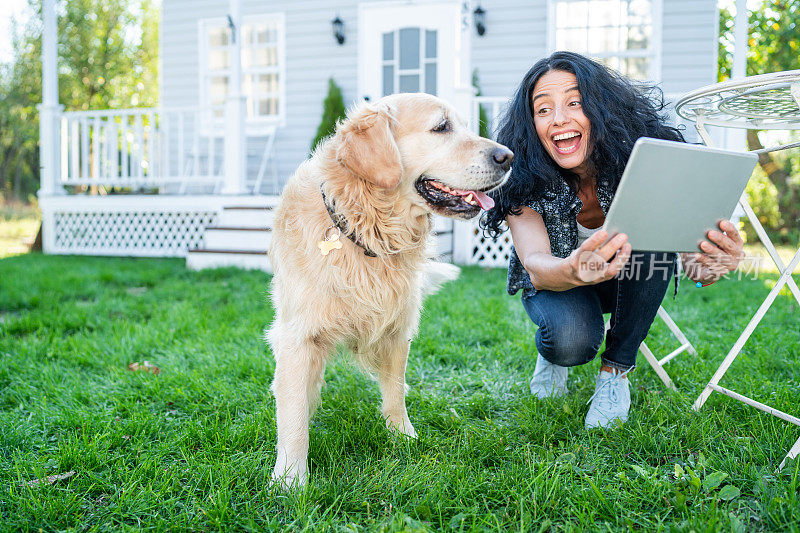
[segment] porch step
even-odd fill
[[[250,270],[261,270],[267,272],[271,272],[267,252],[263,251],[257,252],[250,252],[234,250],[223,250],[202,249],[188,251],[186,262],[187,268],[194,270],[200,270],[208,268],[235,267]]]
[[[271,228],[267,227],[210,227],[206,229],[204,240],[205,249],[217,250],[224,249],[242,251],[264,252],[268,250],[271,236]]]
[[[273,209],[269,207],[231,206],[224,207],[217,225],[223,227],[248,228],[260,228],[271,227],[274,215]]]
[[[201,248],[187,251],[187,268],[194,270],[232,266],[247,269],[258,269],[271,273],[271,268],[267,257],[271,236],[271,225],[273,218],[272,208],[267,206],[234,206],[224,206],[215,226],[211,226],[206,228]]]

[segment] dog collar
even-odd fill
[[[377,257],[377,254],[368,249],[361,241],[355,232],[345,233],[346,224],[346,220],[344,216],[336,212],[335,207],[335,202],[329,201],[325,194],[323,187],[323,184],[320,184],[320,190],[324,205],[335,227],[339,229],[343,233],[355,244],[364,250],[364,255],[371,257]]]

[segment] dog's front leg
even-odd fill
[[[406,388],[405,383],[405,373],[410,344],[408,339],[396,338],[386,343],[380,355],[379,382],[383,400],[382,413],[389,428],[412,438],[416,438],[417,434],[410,421],[406,410],[405,397]]]
[[[329,347],[314,342],[310,339],[292,342],[271,334],[272,346],[276,361],[276,369],[272,388],[276,399],[277,437],[277,457],[272,478],[286,488],[294,484],[301,486],[305,484],[307,477],[307,459],[309,443],[309,419],[319,399],[326,358],[329,354]]]

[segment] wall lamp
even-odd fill
[[[339,45],[341,45],[345,42],[344,29],[344,23],[338,15],[331,21],[333,34],[335,38]]]
[[[479,4],[473,12],[474,23],[478,36],[483,36],[486,30],[485,17],[486,13],[484,9]]]

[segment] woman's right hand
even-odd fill
[[[616,235],[606,243],[608,236],[606,231],[600,230],[587,239],[583,244],[572,252],[568,257],[564,259],[568,276],[576,286],[597,284],[614,278],[624,267],[630,257],[631,251],[631,246],[627,241],[627,235],[621,233]]]

